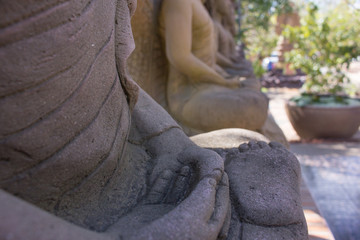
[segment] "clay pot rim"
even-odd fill
[[[311,104],[303,106],[299,106],[293,101],[289,99],[287,100],[286,101],[286,105],[293,107],[303,108],[314,109],[333,109],[340,110],[345,109],[343,110],[354,109],[360,108],[360,105],[352,106],[347,105],[339,106],[329,106],[311,105]],[[354,99],[358,99],[356,98],[351,98]]]

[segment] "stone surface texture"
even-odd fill
[[[0,189],[0,220],[0,239],[25,239],[29,240],[62,239],[112,240],[131,239],[255,239],[251,236],[263,236],[274,227],[269,239],[278,239],[279,234],[287,240],[296,235],[298,239],[306,239],[306,227],[302,216],[298,211],[298,179],[300,175],[297,160],[281,145],[262,142],[252,142],[233,149],[218,148],[213,150],[202,148],[194,144],[164,109],[159,105],[131,79],[127,71],[127,59],[135,47],[132,37],[130,19],[134,12],[137,4],[135,0],[77,0],[69,1],[57,0],[41,1],[16,0],[1,2],[0,15]],[[263,233],[260,227],[266,227]]]

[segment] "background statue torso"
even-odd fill
[[[170,111],[173,116],[182,123],[191,128],[206,131],[210,131],[218,129],[234,127],[243,128],[254,130],[260,130],[266,119],[268,102],[266,98],[258,89],[240,88],[240,80],[232,87],[225,86],[230,82],[235,83],[234,80],[227,80],[216,73],[216,63],[217,45],[215,28],[212,20],[202,1],[194,0],[188,0],[182,3],[185,5],[178,16],[174,17],[171,16],[175,10],[176,1],[168,0],[163,0],[159,17],[159,26],[164,44],[165,51],[169,60],[169,71],[167,91],[167,97]],[[191,62],[188,67],[181,67],[182,64],[188,60],[183,60],[188,58]],[[177,22],[182,20],[186,20],[186,26]],[[183,47],[185,52],[185,56],[177,47]],[[191,37],[191,42],[181,45],[181,42],[185,42]],[[181,41],[173,42],[177,38],[181,38]],[[176,58],[182,59],[178,61],[171,61]],[[190,47],[190,53],[186,52],[188,47]],[[170,28],[174,27],[175,31]],[[191,24],[187,23],[191,20]]]
[[[192,44],[191,49],[191,53],[213,69],[216,63],[215,58],[217,48],[215,40],[215,29],[212,20],[207,11],[201,2],[202,1],[192,1],[193,6],[192,9],[193,13],[191,39]],[[196,93],[200,89],[210,87],[209,84],[201,83],[195,83],[184,74],[176,69],[173,65],[169,64],[169,72],[167,86],[167,93],[168,104],[170,105],[170,109],[177,109],[174,111],[179,111],[192,95]],[[163,40],[163,45],[166,46],[166,42],[164,40],[165,36],[164,17],[164,12],[160,12],[159,21],[159,30]]]
[[[178,37],[191,36],[191,54],[204,64],[199,78],[188,73],[187,68],[180,69],[169,61],[169,56],[166,56],[167,41],[165,36],[167,32],[165,18],[168,14],[164,9],[164,4],[169,2],[173,4],[177,1],[163,0],[145,0],[138,3],[138,9],[132,20],[132,26],[137,47],[129,59],[129,71],[137,83],[172,115],[181,125],[187,134],[191,135],[224,128],[243,128],[261,132],[270,139],[287,143],[281,130],[268,115],[267,108],[268,101],[266,96],[252,86],[253,81],[255,86],[258,79],[245,78],[246,84],[239,88],[229,88],[206,80],[208,76],[212,79],[217,78],[222,84],[229,81],[219,75],[213,76],[220,69],[216,63],[218,54],[217,49],[216,31],[213,21],[201,1],[186,0],[180,4],[191,4],[191,24],[187,25],[188,32],[179,31],[175,34],[182,34]],[[253,77],[252,67],[245,60],[244,65],[239,68],[246,71],[235,70],[235,74],[250,72]],[[176,30],[179,29],[176,23],[167,26]],[[178,47],[176,51],[181,52],[182,47]],[[181,17],[179,21],[183,21],[185,17]],[[209,69],[204,71],[204,65]],[[239,79],[236,84],[240,85]]]

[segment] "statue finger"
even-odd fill
[[[230,208],[229,201],[229,185],[228,178],[227,174],[223,174],[223,176],[220,182],[219,182],[216,194],[215,205],[214,211],[211,217],[210,222],[211,226],[216,228],[215,231],[220,231],[221,227],[222,227]]]
[[[182,215],[186,218],[188,217],[195,218],[201,220],[204,224],[209,221],[214,211],[215,203],[216,188],[217,184],[216,180],[212,178],[203,178],[196,186],[195,188],[186,199],[185,199],[178,205],[177,209],[181,211],[180,215]]]
[[[251,150],[255,150],[260,149],[260,147],[256,141],[252,140],[250,141],[249,141],[248,145]]]
[[[224,170],[224,161],[216,152],[206,149],[202,149],[198,147],[193,147],[195,148],[190,148],[184,151],[178,159],[182,164],[187,165],[194,166],[194,170],[199,174],[200,179],[209,177],[214,179],[218,182],[221,178],[223,174]]]
[[[159,176],[154,183],[146,199],[145,200],[145,204],[157,204],[162,202],[165,198],[167,194],[173,180],[175,173],[169,170],[164,170]]]
[[[229,198],[228,200],[228,207],[229,205],[227,212],[224,223],[223,224],[217,239],[220,240],[228,239],[227,238],[229,232],[231,221],[231,202]]]
[[[244,144],[241,144],[238,148],[240,152],[245,152],[249,150],[249,145],[246,143],[242,143]]]
[[[168,203],[178,203],[182,201],[185,198],[189,191],[190,185],[191,170],[189,166],[184,166],[180,171],[179,175],[178,175],[172,188],[170,193],[168,195],[166,201]]]
[[[211,178],[204,178],[198,182],[195,188],[188,197],[172,210],[163,216],[138,231],[132,239],[149,239],[149,236],[155,239],[182,239],[185,230],[189,240],[190,239],[216,239],[217,236],[220,230],[215,232],[213,227],[209,227],[209,221],[214,211],[215,197],[216,193],[217,181]],[[196,225],[193,224],[195,221]]]

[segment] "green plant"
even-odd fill
[[[275,32],[276,15],[285,12],[291,11],[290,0],[234,0],[237,4],[238,24],[240,25],[240,29],[236,39],[239,44],[241,42],[243,47],[245,48],[246,54],[252,62],[256,76],[261,77],[266,71],[261,67],[261,63],[264,57],[268,57],[276,46],[278,40],[278,36]]]
[[[292,10],[292,8],[290,4],[290,0],[234,0],[241,6],[241,10],[242,24],[248,26],[249,29],[256,28],[261,28],[268,31],[271,24],[271,17],[277,14],[283,13],[284,12],[288,12]]]
[[[253,62],[252,63],[253,67],[255,76],[258,77],[264,76],[263,75],[266,71],[262,66],[262,64],[260,60],[257,59]]]
[[[355,24],[348,21],[344,21],[345,17],[352,16],[353,22],[357,21],[353,14],[345,11],[351,11],[343,8],[342,13],[336,12],[340,9],[330,11],[327,16],[321,17],[318,12],[318,7],[312,3],[307,6],[307,12],[300,27],[292,27],[288,26],[284,29],[283,34],[294,45],[294,49],[286,55],[286,61],[292,64],[294,68],[302,70],[307,76],[303,89],[306,94],[303,101],[297,100],[302,104],[310,99],[316,102],[317,97],[308,97],[322,94],[333,95],[336,102],[344,102],[342,97],[347,95],[346,91],[349,80],[343,72],[344,68],[348,68],[352,60],[360,55],[360,30],[359,23]]]

